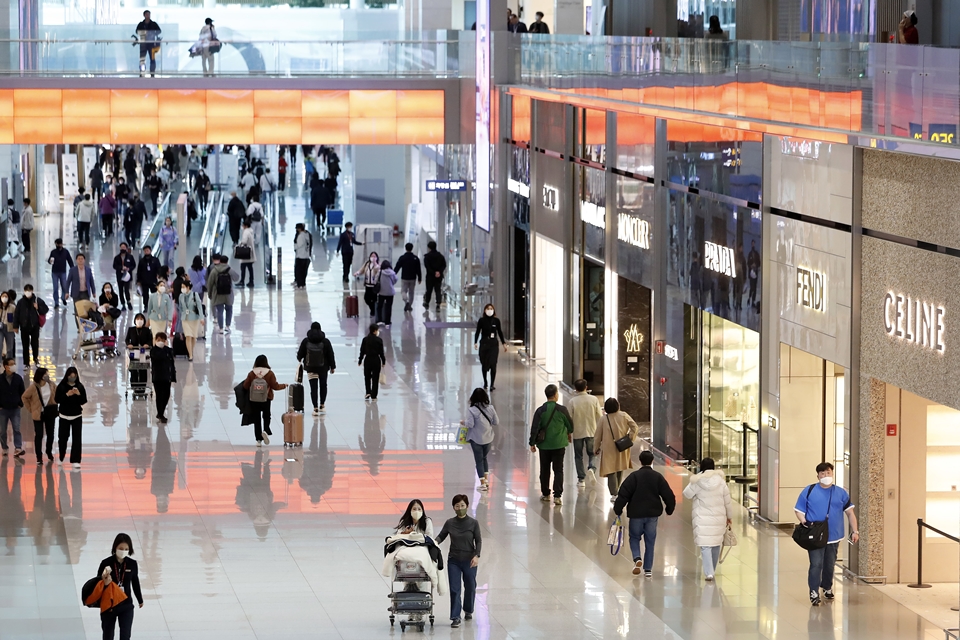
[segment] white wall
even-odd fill
[[[384,185],[385,210],[383,224],[396,225],[403,229],[405,221],[407,199],[407,147],[400,145],[360,145],[353,147],[353,161],[357,187],[358,209],[363,195],[360,188],[363,180],[382,180]]]

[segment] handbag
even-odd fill
[[[540,427],[536,435],[535,443],[539,444],[546,440],[546,430],[549,425],[556,410],[556,403],[549,416],[546,421],[546,427],[541,419]]]
[[[234,258],[238,260],[249,260],[251,256],[251,250],[249,246],[241,244],[237,244],[234,249]]]
[[[723,549],[719,560],[719,564],[722,564],[729,553],[731,548],[738,545],[738,539],[736,535],[732,530],[731,526],[729,524],[724,532],[722,544]]]
[[[618,451],[621,452],[628,450],[633,447],[633,442],[629,432],[620,438],[614,440],[614,443]],[[609,415],[607,415],[608,426],[612,439],[614,435],[612,428],[612,425],[610,421]]]
[[[829,541],[829,512],[832,505],[833,489],[831,489],[830,497],[825,518],[821,521],[809,521],[796,525],[792,535],[793,540],[802,548],[808,550],[816,550],[825,547]],[[814,485],[809,485],[806,496],[807,502]]]
[[[623,527],[621,517],[617,516],[610,528],[608,535],[607,543],[610,549],[611,555],[617,555],[622,546],[623,540]]]
[[[222,48],[222,43],[218,40],[211,40],[208,49],[208,53],[215,54],[220,52]]]
[[[387,381],[385,373],[382,369],[379,375],[379,384],[381,385],[385,385]]]
[[[469,428],[466,424],[461,424],[458,430],[457,440],[457,444],[464,445],[468,444],[467,436]]]

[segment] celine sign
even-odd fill
[[[825,275],[802,266],[798,266],[796,279],[797,291],[797,303],[802,306],[820,312],[825,311]]]
[[[714,272],[734,278],[737,276],[735,262],[734,250],[730,248],[706,241],[704,247],[704,267]]]
[[[620,213],[618,217],[618,239],[623,242],[642,249],[650,249],[650,225],[648,221],[636,217],[628,214]]]
[[[944,323],[945,309],[941,306],[892,292],[886,293],[883,304],[884,326],[888,335],[943,353],[945,351],[944,338],[945,327]]]
[[[542,189],[542,206],[553,211],[559,211],[559,193],[557,188],[546,185],[544,185]]]

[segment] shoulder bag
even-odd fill
[[[621,517],[617,516],[609,530],[607,543],[610,549],[611,555],[617,555],[622,546],[623,540],[623,527]]]
[[[541,418],[540,427],[537,433],[535,441],[537,445],[541,443],[546,440],[546,432],[551,420],[556,410],[557,405],[556,402],[554,407],[547,419],[545,425]]]
[[[831,488],[827,509],[824,520],[820,521],[808,521],[804,523],[797,524],[792,535],[794,541],[802,548],[809,550],[816,550],[825,547],[829,541],[829,517],[830,507],[832,506],[833,488]],[[806,500],[808,504],[810,494],[815,485],[810,485],[807,490],[806,495]]]
[[[612,425],[608,414],[607,417],[608,427],[611,434],[611,438],[614,438],[614,443],[618,451],[621,452],[631,449],[633,445],[633,442],[628,429],[628,432],[620,438],[616,438],[612,429]]]
[[[237,244],[234,249],[234,258],[241,261],[249,260],[251,256],[251,249],[249,246],[242,244]]]

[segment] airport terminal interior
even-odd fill
[[[952,187],[960,181],[960,13],[937,3],[764,0],[577,1],[445,0],[238,0],[20,0],[0,15],[0,209],[0,640],[109,638],[356,639],[415,637],[498,639],[657,638],[691,640],[960,639],[960,358],[952,306],[960,297],[960,217]]]

